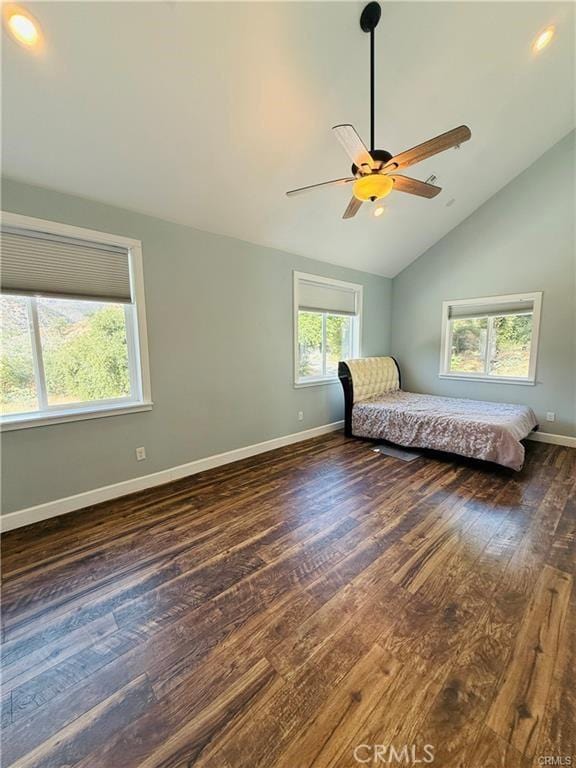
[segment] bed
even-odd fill
[[[497,463],[518,471],[522,468],[524,461],[524,447],[520,441],[538,426],[534,412],[526,406],[413,393],[402,390],[400,370],[393,357],[376,357],[351,360],[339,363],[338,374],[344,390],[345,402],[345,431],[347,436],[385,440],[401,446],[432,449]]]

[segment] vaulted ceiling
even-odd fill
[[[8,176],[306,256],[389,276],[395,275],[565,135],[574,125],[574,4],[567,2],[385,2],[376,41],[377,145],[394,154],[465,122],[472,130],[471,142],[410,168],[411,175],[424,179],[435,173],[443,193],[429,201],[396,192],[387,199],[385,215],[375,219],[366,205],[354,220],[341,220],[351,191],[338,187],[287,200],[285,190],[349,174],[349,162],[330,130],[335,123],[351,122],[368,142],[368,37],[358,28],[362,2],[184,3],[169,2],[53,3],[26,4],[42,25],[46,45],[35,56],[5,37],[3,48],[3,172]],[[556,24],[556,38],[538,57],[532,53],[531,41],[548,24]]]

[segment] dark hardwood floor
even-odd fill
[[[541,756],[570,757],[576,765],[575,592],[573,588],[576,503],[576,450],[528,442],[526,466],[521,474],[450,458],[423,457],[408,463],[372,452],[371,445],[332,434],[10,533],[3,537],[4,674],[2,699],[3,767],[160,768],[349,767],[363,765],[408,764],[406,757],[423,760],[433,753],[436,766],[524,768],[542,764]]]

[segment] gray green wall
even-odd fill
[[[399,361],[403,374],[405,388],[413,391],[525,404],[533,408],[541,422],[541,431],[576,436],[576,281],[575,220],[575,136],[572,132],[401,273],[393,281],[392,351]],[[536,386],[532,386],[448,380],[438,378],[441,334],[441,306],[443,300],[468,298],[543,290],[543,300]],[[553,424],[544,420],[547,410],[557,413]]]
[[[7,180],[3,181],[3,210],[142,239],[153,401],[153,411],[3,433],[2,442],[3,512],[10,512],[338,420],[344,415],[339,384],[299,389],[293,388],[292,325],[292,271],[296,269],[360,283],[364,286],[363,355],[394,354],[400,362],[405,389],[455,396],[524,403],[534,408],[545,432],[576,436],[576,268],[574,222],[574,136],[569,135],[400,274],[393,281],[193,229],[124,210]],[[444,380],[438,377],[442,300],[530,291],[544,291],[536,386]],[[135,462],[135,447],[145,445],[148,457],[145,462]],[[543,421],[546,411],[556,412],[556,423]],[[296,419],[299,410],[304,411],[304,423]]]
[[[339,383],[298,389],[293,388],[292,273],[295,269],[362,284],[364,288],[362,351],[365,356],[390,353],[391,279],[342,268],[51,191],[4,180],[2,204],[4,210],[140,239],[143,244],[144,270],[153,406],[152,411],[2,433],[3,513],[16,510],[132,478],[230,450],[343,419],[343,399]],[[146,446],[148,459],[136,463],[135,447]],[[296,420],[299,410],[304,411],[304,422]]]

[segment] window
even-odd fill
[[[294,272],[294,323],[295,345],[295,384],[299,386],[324,383],[337,380],[338,361],[361,355],[359,346],[362,297],[362,287],[358,285],[307,274]]]
[[[142,284],[141,248],[140,242],[6,213],[2,217],[2,293],[0,298],[0,419],[3,429],[13,429],[151,408]]]
[[[535,383],[535,378],[539,323],[542,293],[532,293],[446,302],[443,305],[442,347],[440,375],[444,377],[462,378],[513,383]]]

